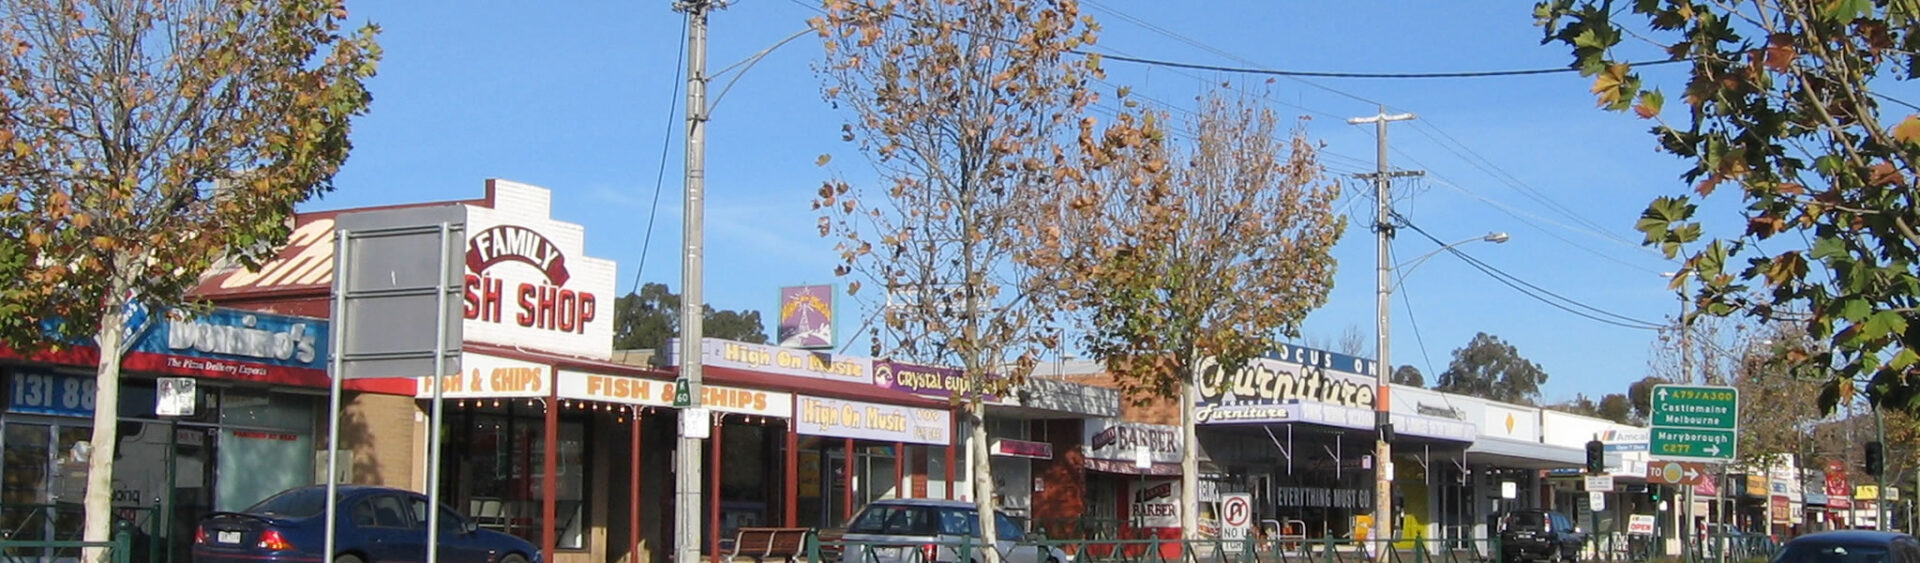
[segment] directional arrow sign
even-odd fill
[[[1650,431],[1650,454],[1662,459],[1680,459],[1706,461],[1726,461],[1734,459],[1737,454],[1736,432],[1729,430],[1694,429],[1679,429],[1654,427]]]
[[[1650,425],[1654,427],[1691,428],[1733,430],[1737,427],[1738,413],[1738,391],[1732,387],[1712,386],[1657,385],[1653,394]]]
[[[1738,391],[1730,386],[1659,385],[1654,388],[1651,400],[1649,453],[1655,459],[1706,461],[1727,461],[1736,457],[1739,413]]]

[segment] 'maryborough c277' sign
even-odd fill
[[[1202,361],[1199,370],[1199,400],[1196,405],[1196,421],[1200,423],[1252,423],[1290,420],[1296,416],[1294,405],[1321,404],[1369,410],[1374,409],[1375,393],[1373,378],[1355,374],[1338,372],[1292,362],[1262,358],[1250,360],[1247,365],[1229,375],[1211,358]]]

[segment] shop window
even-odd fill
[[[316,397],[303,395],[275,394],[234,389],[224,392],[218,411],[223,425],[302,430],[312,429],[315,424]]]
[[[219,432],[215,499],[216,511],[239,511],[279,492],[313,483],[314,446],[310,434],[280,431],[224,428]]]
[[[451,440],[444,449],[443,491],[457,491],[468,500],[462,510],[480,526],[538,542],[541,538],[544,438],[543,421],[541,417],[469,412],[467,416],[451,419],[443,431]],[[585,424],[565,419],[560,423],[557,471],[556,517],[557,547],[565,549],[584,549],[586,464],[585,459]]]

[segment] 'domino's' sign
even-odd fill
[[[154,317],[130,348],[125,365],[131,369],[181,375],[191,375],[311,384],[315,381],[324,382],[329,340],[329,324],[326,320],[234,309],[216,308],[201,314],[172,311]]]

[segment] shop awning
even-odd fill
[[[1585,464],[1585,451],[1578,449],[1528,442],[1486,437],[1481,437],[1465,450],[1471,462],[1525,469],[1548,469],[1560,467],[1581,466]]]

